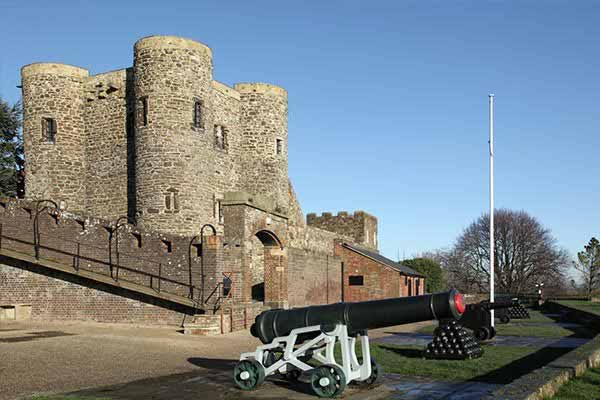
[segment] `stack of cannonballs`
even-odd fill
[[[478,342],[469,331],[464,328],[454,320],[448,321],[440,321],[440,325],[434,330],[433,341],[428,344],[424,352],[424,357],[428,359],[445,359],[450,360],[454,359],[459,360],[477,358],[482,356],[483,350]]]
[[[530,316],[527,309],[520,304],[519,305],[509,308],[508,311],[509,317],[512,319],[528,319],[531,317]]]

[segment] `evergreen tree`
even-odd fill
[[[594,291],[600,287],[600,242],[593,236],[585,247],[583,251],[578,252],[576,262],[574,262],[574,266],[582,275],[584,287],[586,291],[586,295],[591,298]]]
[[[0,196],[23,197],[24,193],[24,170],[23,143],[21,131],[21,104],[17,103],[11,106],[5,101],[0,98]]]

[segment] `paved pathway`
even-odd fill
[[[393,374],[386,374],[384,381],[387,386],[394,390],[393,394],[387,399],[392,400],[478,400],[491,392],[501,385],[478,382],[450,382],[421,378],[409,377]]]
[[[573,338],[569,337],[559,338],[531,337],[511,336],[497,336],[492,340],[485,343],[494,346],[538,347],[565,348],[573,348],[578,347],[588,342],[590,338]],[[432,335],[428,334],[414,333],[397,333],[395,334],[373,340],[374,343],[382,343],[398,345],[411,345],[426,346],[432,339]]]

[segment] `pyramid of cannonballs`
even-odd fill
[[[440,321],[440,325],[434,331],[433,340],[427,346],[424,352],[424,357],[428,359],[445,359],[450,360],[454,359],[459,360],[478,358],[482,356],[483,350],[478,342],[469,331],[464,328],[454,320],[444,322]]]
[[[520,304],[519,305],[509,308],[508,311],[509,317],[512,319],[528,319],[531,317],[530,316],[527,309]]]

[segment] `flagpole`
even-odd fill
[[[495,278],[494,259],[494,136],[494,94],[489,94],[489,142],[490,184],[489,188],[490,202],[490,275],[490,302],[494,302],[494,282]],[[493,328],[495,324],[494,315],[494,311],[492,308],[491,313],[491,325]]]

